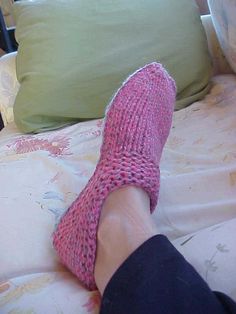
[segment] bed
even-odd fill
[[[0,310],[1,314],[60,313],[90,313],[94,314],[99,312],[100,297],[97,291],[88,292],[69,271],[61,265],[52,247],[51,235],[55,225],[61,215],[78,195],[95,169],[101,143],[102,119],[80,123],[58,130],[32,135],[20,133],[12,120],[12,106],[5,106],[5,126],[0,133],[0,263]],[[209,16],[204,20],[215,69],[210,92],[203,100],[174,113],[172,129],[161,160],[161,185],[159,203],[154,216],[160,232],[168,236],[177,249],[192,263],[201,276],[205,279],[212,289],[224,292],[236,300],[236,249],[234,237],[236,224],[236,75],[230,74],[219,49]],[[5,101],[14,98],[18,87],[15,75],[15,52],[0,59],[0,86],[4,93]]]

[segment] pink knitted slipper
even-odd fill
[[[159,163],[164,145],[170,130],[175,99],[175,83],[162,66],[157,63],[152,63],[140,69],[127,79],[115,95],[107,110],[100,159],[93,175],[84,189],[62,218],[53,235],[53,244],[62,262],[91,290],[96,288],[94,277],[94,271],[96,252],[97,231],[101,209],[108,194],[124,185],[134,185],[142,188],[149,194],[151,212],[156,207],[159,189]]]

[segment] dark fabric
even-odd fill
[[[100,314],[202,314],[215,314],[236,313],[236,304],[230,298],[223,294],[218,292],[214,293],[192,267],[168,240],[164,235],[158,235],[148,240],[133,253],[121,266],[112,277],[106,288],[103,296]]]

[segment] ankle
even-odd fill
[[[133,186],[126,186],[111,193],[106,200],[102,208],[98,230],[98,236],[101,241],[106,239],[108,234],[119,235],[119,233],[126,237],[127,241],[133,240],[133,233],[135,233],[137,237],[142,235],[149,234],[157,233],[157,229],[152,218],[150,214],[150,200],[148,195],[143,189]]]
[[[101,293],[103,293],[105,287],[112,276],[120,266],[137,248],[154,235],[158,233],[158,231],[150,215],[149,199],[146,193],[141,189],[134,187],[125,187],[110,194],[103,207],[97,235],[97,254],[95,266],[95,281]]]

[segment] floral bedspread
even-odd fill
[[[76,314],[90,313],[94,314],[99,312],[100,297],[96,291],[88,292],[70,272],[61,265],[53,249],[51,237],[54,227],[61,215],[79,194],[94,171],[99,154],[102,130],[102,119],[70,126],[66,128],[36,135],[21,135],[13,123],[8,124],[0,133],[0,308],[1,314],[30,314],[55,313]],[[161,162],[161,187],[158,207],[154,214],[160,232],[166,234],[174,244],[194,266],[213,289],[225,292],[236,300],[236,274],[235,270],[236,256],[235,234],[236,226],[236,75],[221,75],[214,78],[211,92],[203,101],[195,103],[189,107],[175,113],[171,132]]]

